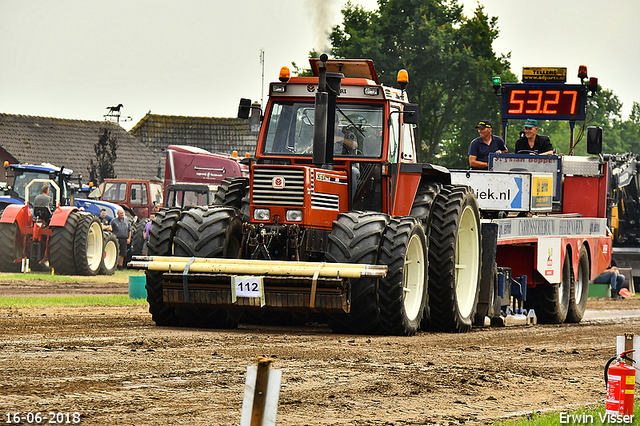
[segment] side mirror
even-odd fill
[[[238,111],[237,118],[246,119],[248,119],[250,115],[251,109],[251,100],[246,98],[241,98],[240,101]]]
[[[409,103],[404,105],[403,116],[403,122],[406,124],[417,124],[418,122],[419,108],[418,104]]]
[[[602,148],[603,128],[595,126],[591,126],[587,128],[587,140],[586,138],[587,152],[590,154],[599,154],[602,152]]]

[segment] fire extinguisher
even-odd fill
[[[635,389],[635,382],[636,368],[626,364],[625,360],[635,363],[635,361],[626,355],[634,350],[623,351],[619,356],[612,357],[607,363],[604,370],[605,382],[607,386],[607,390],[605,412],[608,415],[633,415],[633,404]],[[614,361],[618,361],[618,363],[610,367],[610,364]]]

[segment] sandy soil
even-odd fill
[[[321,324],[293,328],[244,325],[234,331],[224,331],[155,327],[145,307],[101,307],[18,309],[0,309],[0,404],[3,423],[7,421],[7,413],[78,413],[84,425],[239,425],[246,370],[260,355],[274,358],[273,368],[283,371],[277,425],[376,425],[481,424],[538,411],[561,411],[604,401],[603,366],[615,352],[615,336],[638,331],[640,324],[640,298],[625,301],[589,300],[588,312],[613,312],[576,325],[516,327],[481,329],[465,334],[421,333],[411,338],[337,335]],[[127,285],[114,283],[88,286],[80,284],[60,284],[43,283],[0,285],[3,295],[127,293]]]

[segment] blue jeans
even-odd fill
[[[615,290],[619,291],[622,287],[625,279],[624,275],[620,274],[616,272],[605,272],[596,277],[593,282],[597,284],[603,284],[610,283],[611,290]]]

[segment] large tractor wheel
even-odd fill
[[[180,256],[212,258],[237,258],[242,240],[242,222],[236,209],[227,207],[215,206],[203,206],[194,208],[184,213],[178,224],[178,228],[174,239],[175,249],[175,255]],[[241,314],[241,310],[216,308],[210,309],[189,306],[177,308],[177,313],[181,324],[187,326],[228,329],[237,327]]]
[[[149,236],[148,251],[148,256],[169,256],[173,255],[173,241],[181,214],[180,208],[172,208],[168,209],[162,209],[157,213],[150,230]],[[146,280],[147,300],[149,304],[149,312],[151,313],[153,321],[159,326],[171,326],[178,325],[178,319],[176,315],[175,308],[166,306],[163,300],[162,282],[163,278],[163,273],[158,271],[146,271]]]
[[[558,284],[550,284],[529,289],[532,301],[528,306],[534,308],[539,323],[560,324],[566,320],[569,309],[569,304],[571,299],[572,281],[571,255],[567,250],[562,269],[562,282]]]
[[[479,208],[472,191],[468,186],[444,185],[434,202],[432,222],[429,243],[429,280],[428,290],[431,315],[430,325],[438,330],[450,332],[465,332],[471,329],[476,311],[479,291],[481,254]]]
[[[117,263],[119,255],[119,247],[117,239],[113,233],[107,231],[103,233],[103,262],[101,266],[100,273],[102,275],[113,275],[117,267]]]
[[[572,323],[579,323],[583,317],[585,312],[588,296],[588,289],[590,273],[590,266],[588,253],[586,247],[582,246],[580,253],[577,280],[572,283],[572,288],[567,316],[565,322]]]
[[[228,177],[223,179],[217,190],[214,199],[214,205],[221,205],[233,207],[240,209],[242,205],[242,199],[245,195],[247,185],[248,187],[249,182],[248,178],[242,177]]]
[[[77,273],[80,275],[92,276],[97,275],[101,268],[103,256],[103,234],[101,222],[97,216],[90,214],[86,214],[81,216],[76,227],[74,239],[74,259]]]
[[[21,267],[21,263],[16,263],[15,260],[22,257],[22,239],[16,222],[12,223],[0,223],[0,271],[5,272],[19,272]]]
[[[427,243],[428,243],[432,219],[433,203],[442,188],[442,184],[435,182],[422,182],[419,186],[410,212],[410,216],[416,218],[421,221],[424,229]],[[431,316],[428,300],[428,291],[427,294],[427,301],[423,315],[421,328],[426,330],[429,326],[430,316]],[[428,272],[428,255],[426,258],[427,270]]]
[[[328,240],[328,246],[325,258],[328,262],[371,264],[376,264],[378,259],[378,252],[382,235],[390,218],[384,214],[369,212],[346,212],[338,215],[337,220],[333,224],[333,228]],[[330,314],[328,323],[334,332],[364,334],[380,334],[383,330],[380,318],[380,309],[378,301],[378,279],[370,277],[351,280],[351,306],[349,314]]]
[[[407,217],[398,219],[391,218],[382,236],[378,260],[378,264],[387,265],[389,269],[386,277],[379,280],[379,297],[380,317],[383,329],[386,334],[411,336],[415,334],[420,327],[427,300],[427,246],[423,228],[421,223],[415,219]]]
[[[132,256],[138,256],[142,254],[144,243],[144,229],[146,225],[150,220],[149,218],[144,218],[139,220],[132,225],[132,233],[131,242],[126,258],[127,263],[131,260]]]
[[[75,211],[70,213],[64,226],[58,227],[53,227],[50,243],[50,266],[54,269],[56,274],[73,275],[77,274],[76,263],[74,260],[75,253],[74,244],[76,229],[82,216],[79,212]]]

